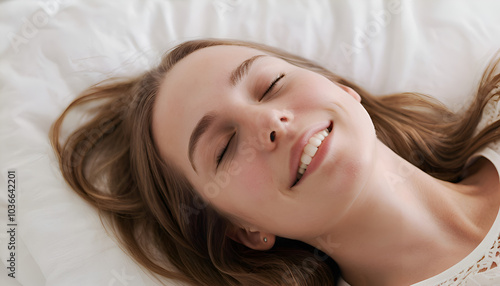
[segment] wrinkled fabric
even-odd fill
[[[48,139],[48,132],[52,123],[70,102],[85,88],[106,78],[136,75],[155,65],[165,51],[186,40],[207,37],[235,38],[255,41],[279,47],[313,60],[357,83],[376,94],[410,91],[432,94],[454,109],[459,109],[467,103],[484,68],[500,45],[500,2],[493,0],[477,2],[465,1],[344,1],[328,0],[308,1],[294,0],[254,1],[232,0],[132,0],[110,1],[88,0],[42,0],[38,1],[0,1],[0,153],[0,227],[7,227],[7,170],[16,169],[18,178],[17,201],[17,250],[18,265],[16,279],[7,278],[6,261],[9,256],[5,243],[8,234],[3,229],[0,233],[0,285],[158,285],[142,269],[120,249],[114,239],[105,232],[95,210],[79,198],[64,182]],[[72,115],[64,127],[71,131],[82,119]],[[167,280],[166,285],[177,285]]]

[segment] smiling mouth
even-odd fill
[[[333,122],[331,122],[329,126],[325,129],[320,131],[312,136],[304,148],[300,158],[297,174],[296,172],[296,179],[292,187],[298,183],[307,169],[307,168],[316,154],[323,141],[326,139],[332,130],[333,126]]]

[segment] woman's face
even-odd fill
[[[163,159],[172,163],[183,172],[199,194],[219,211],[229,215],[242,227],[293,239],[306,241],[318,236],[332,227],[346,214],[351,204],[364,186],[373,164],[372,156],[376,139],[374,129],[368,114],[359,102],[359,97],[354,91],[333,83],[319,74],[298,67],[254,49],[234,46],[216,46],[198,50],[180,61],[169,71],[161,85],[153,112],[153,131],[155,142]],[[315,156],[304,156],[302,161],[309,162],[302,178],[297,182],[297,175],[305,147],[312,153],[319,144]],[[323,139],[309,141],[312,136],[326,129],[331,129],[331,133]]]

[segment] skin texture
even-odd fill
[[[236,227],[230,238],[260,251],[271,248],[276,236],[300,240],[323,250],[338,262],[346,280],[355,285],[372,285],[369,281],[379,281],[380,285],[400,285],[416,282],[441,272],[459,261],[479,243],[493,222],[499,207],[498,178],[493,166],[486,160],[478,160],[470,177],[458,185],[435,179],[404,160],[378,141],[370,118],[360,103],[360,96],[350,89],[334,83],[315,73],[296,67],[276,58],[262,57],[253,63],[247,74],[233,87],[230,73],[244,61],[263,52],[243,47],[217,46],[198,50],[177,63],[164,79],[153,111],[153,132],[155,142],[163,159],[176,165],[185,175],[199,194],[220,212],[228,216]],[[331,121],[334,125],[323,161],[297,185],[291,188],[292,147],[303,134],[311,129],[327,127]],[[193,155],[193,165],[189,159],[190,136],[198,122],[207,114],[215,114],[213,122],[199,141]],[[217,167],[217,157],[231,139],[221,164]],[[263,100],[259,101],[274,80],[284,74]]]

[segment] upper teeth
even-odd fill
[[[315,134],[310,138],[308,142],[304,148],[302,155],[300,159],[300,165],[298,170],[297,179],[300,179],[304,173],[318,149],[322,142],[328,135],[329,134],[328,129],[325,129]]]

